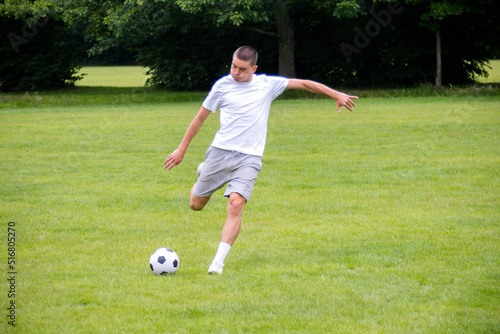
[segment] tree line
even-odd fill
[[[495,0],[287,0],[76,0],[63,2],[55,0],[0,0],[0,91],[18,91],[56,88],[71,85],[79,79],[79,65],[95,63],[106,64],[135,63],[149,68],[149,85],[180,90],[205,90],[218,78],[228,72],[231,53],[240,45],[251,45],[259,51],[259,72],[294,77],[310,78],[337,87],[409,86],[426,83],[440,85],[472,83],[476,77],[486,75],[488,60],[499,56],[499,3]]]

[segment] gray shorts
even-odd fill
[[[197,182],[193,190],[193,195],[200,197],[205,197],[211,195],[226,184],[228,185],[224,195],[225,197],[229,197],[231,193],[235,192],[241,195],[248,201],[253,190],[255,182],[262,165],[262,157],[258,156],[250,155],[234,151],[225,150],[210,146],[205,155],[205,163]]]

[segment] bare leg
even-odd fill
[[[242,213],[247,200],[238,193],[231,193],[227,211],[227,219],[222,231],[221,241],[213,261],[209,268],[208,274],[222,274],[225,259],[238,235],[241,227]]]
[[[211,197],[211,195],[206,197],[200,197],[193,195],[193,190],[196,184],[195,184],[191,190],[190,201],[190,207],[192,210],[199,211],[203,209],[204,207],[209,201]]]
[[[240,231],[242,218],[242,213],[246,202],[245,198],[238,193],[231,193],[229,200],[227,211],[227,219],[222,231],[222,236],[221,241],[228,244],[232,246],[238,235]]]

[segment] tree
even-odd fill
[[[165,87],[183,90],[206,89],[221,75],[227,72],[226,68],[230,61],[227,57],[233,49],[240,36],[239,31],[225,29],[224,24],[218,27],[208,20],[203,13],[189,13],[184,11],[171,1],[129,1],[120,4],[104,13],[93,16],[95,21],[99,23],[94,26],[99,27],[99,35],[100,42],[92,49],[91,53],[100,53],[106,50],[121,46],[135,52],[137,61],[149,68],[149,72],[152,76],[148,83],[158,87]],[[218,45],[213,45],[216,40]]]
[[[353,17],[358,14],[360,7],[358,0],[335,0],[319,1],[311,0],[307,1],[291,0],[251,0],[229,1],[201,0],[177,0],[176,3],[185,11],[193,13],[201,12],[206,13],[212,17],[215,22],[219,24],[229,22],[236,26],[241,26],[246,27],[242,24],[249,24],[247,28],[259,33],[269,35],[278,39],[279,59],[279,74],[283,76],[292,77],[296,77],[295,62],[295,31],[293,15],[303,9],[309,7],[313,7],[323,9],[332,9],[332,17]],[[255,27],[251,25],[259,22],[271,22],[275,28],[271,30],[267,30]]]
[[[443,36],[442,32],[444,28],[452,22],[457,22],[453,18],[461,17],[466,19],[461,23],[464,24],[468,21],[467,17],[479,15],[483,17],[484,21],[483,24],[492,24],[491,28],[498,31],[498,28],[492,27],[498,25],[498,9],[495,5],[494,0],[425,0],[407,0],[407,3],[424,7],[424,11],[420,14],[419,21],[420,25],[434,32],[435,40],[436,69],[435,84],[437,87],[441,87],[443,82],[442,72],[443,73],[442,37],[447,38],[449,36]],[[473,71],[479,74],[485,74],[481,69],[486,61],[479,61],[476,68]],[[491,22],[492,15],[497,15],[496,20]]]
[[[2,61],[0,65],[0,91],[47,89],[63,87],[72,84],[81,77],[77,76],[76,54],[74,45],[68,30],[68,24],[70,11],[63,11],[62,7],[58,6],[56,1],[44,0],[33,1],[21,0],[14,1],[7,0],[0,2],[0,35],[5,36],[0,43],[0,57]]]
[[[416,4],[420,1],[424,2],[428,2],[428,9],[421,17],[421,24],[431,30],[435,32],[436,48],[436,69],[435,84],[438,88],[442,86],[442,53],[441,30],[442,21],[447,17],[453,15],[460,15],[466,10],[466,6],[462,3],[452,2],[446,0],[442,1],[416,0]]]
[[[498,2],[491,0],[408,0],[404,1],[374,0],[154,0],[0,0],[0,33],[7,37],[0,44],[0,75],[1,89],[39,89],[45,87],[56,87],[76,81],[73,39],[69,31],[83,37],[83,28],[90,36],[85,41],[94,55],[124,48],[142,65],[149,67],[153,85],[185,90],[206,89],[219,77],[229,71],[229,56],[236,47],[246,44],[256,47],[260,51],[259,72],[309,78],[335,86],[344,85],[354,86],[409,85],[434,81],[438,84],[453,84],[470,82],[476,75],[484,75],[488,59],[498,54],[499,18]]]

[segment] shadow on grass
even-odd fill
[[[22,108],[37,107],[91,105],[106,104],[151,103],[170,103],[197,102],[201,103],[208,92],[184,92],[146,87],[118,87],[76,86],[76,87],[58,90],[35,92],[11,93],[0,93],[0,108]],[[465,86],[449,86],[438,88],[432,85],[423,85],[410,88],[351,89],[336,88],[339,90],[363,98],[388,98],[411,97],[460,97],[469,96],[473,97],[486,96],[500,96],[500,83],[491,83],[487,84],[477,84]],[[287,91],[278,99],[328,99],[328,97],[304,91]]]
[[[14,93],[6,93],[0,94],[0,108],[19,108],[38,107],[61,106],[111,104],[148,103],[170,103],[193,102],[202,102],[207,92],[182,92],[144,87],[91,87],[79,86],[77,87],[59,90],[36,92]]]

